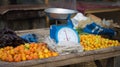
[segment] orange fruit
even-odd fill
[[[8,55],[7,57],[7,61],[12,62],[13,60],[13,59],[12,55]]]
[[[38,54],[36,53],[33,54],[33,59],[38,59]]]
[[[22,60],[23,61],[27,60],[26,59],[26,55],[25,54],[21,54]]]
[[[29,50],[25,50],[25,54],[28,55],[32,54],[31,53],[31,51]]]
[[[44,51],[39,51],[38,54],[39,55],[45,54],[42,52]]]
[[[34,47],[35,45],[35,43],[30,43],[30,47]]]
[[[30,55],[26,55],[26,59],[28,60],[32,60],[32,57]]]
[[[52,53],[50,52],[48,53],[47,53],[50,58],[52,55]]]
[[[42,50],[46,49],[45,45],[44,47],[43,45],[41,49]]]
[[[52,56],[58,56],[58,53],[56,52],[52,52]]]
[[[20,54],[16,54],[14,57],[14,61],[17,62],[21,61],[22,59]]]
[[[39,57],[41,59],[45,58],[43,54],[40,54]]]
[[[34,51],[36,50],[30,47],[30,51],[32,52],[36,52]]]
[[[49,51],[46,47],[44,50],[45,53],[48,53]]]
[[[11,55],[14,55],[15,54],[14,49],[11,49],[10,52]]]
[[[1,58],[2,61],[5,61],[7,57],[7,54],[5,53],[4,52]]]
[[[44,54],[45,58],[48,58],[50,56],[48,54]]]

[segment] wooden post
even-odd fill
[[[47,5],[48,7],[49,1],[47,0],[45,0],[45,5]]]
[[[50,22],[48,17],[46,15],[46,26],[49,27],[50,23],[48,22]],[[49,2],[48,0],[45,0],[45,4],[48,8]]]

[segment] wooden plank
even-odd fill
[[[92,61],[94,60],[94,56],[96,55],[91,55],[87,56],[77,57],[74,58],[63,60],[49,63],[45,63],[41,65],[41,64],[34,66],[32,67],[50,67],[53,66],[51,67],[61,66],[68,65],[75,64],[83,62],[87,62]],[[119,53],[120,53],[120,52],[119,51]],[[67,58],[67,57],[66,56],[66,58]]]
[[[120,53],[120,51],[114,51],[114,53],[112,52],[105,53],[101,54],[97,54],[94,56],[94,60],[106,59],[107,58],[119,56],[120,54],[116,54],[119,53]]]
[[[28,33],[32,33],[39,34],[44,36],[49,35],[49,28],[40,28],[42,29],[37,29],[25,30],[17,31],[15,32],[19,35],[22,35]]]
[[[85,14],[90,13],[97,13],[106,12],[119,11],[120,11],[120,8],[104,8],[102,9],[97,9],[91,10],[93,9],[89,10],[85,10]]]
[[[10,6],[6,5],[8,6],[0,6],[0,10],[1,8],[0,13],[2,15],[8,12],[8,11],[19,10],[39,10],[47,8],[47,6],[45,5],[8,5]]]
[[[48,64],[48,66],[48,67],[51,65],[55,66],[59,66],[68,65],[75,64],[83,62],[87,62],[95,60],[93,59],[94,58],[92,57],[96,55],[90,55],[92,56],[85,56],[76,58],[72,58],[68,60],[64,60],[55,62],[45,64],[44,64],[41,66],[42,65],[37,65],[41,67],[44,66],[47,66],[47,65]],[[119,53],[120,53],[120,52],[119,51]],[[103,54],[103,56],[104,56],[104,55]],[[108,58],[108,57],[107,56],[107,58]],[[33,67],[34,67],[34,66],[33,65]]]

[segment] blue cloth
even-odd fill
[[[34,34],[25,34],[20,37],[28,42],[38,42],[38,39],[36,35]]]
[[[86,25],[86,26],[83,30],[83,31],[91,34],[95,34],[104,35],[113,36],[117,33],[112,29],[110,28],[106,28],[99,26],[101,25],[97,25],[97,24],[93,22],[93,23]]]

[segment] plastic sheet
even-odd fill
[[[70,53],[83,52],[83,47],[79,44],[81,43],[68,42],[61,42],[56,44],[53,39],[50,38],[50,37],[46,37],[48,38],[45,38],[44,42],[48,44],[48,47],[52,50],[57,52],[61,55],[70,54]]]

